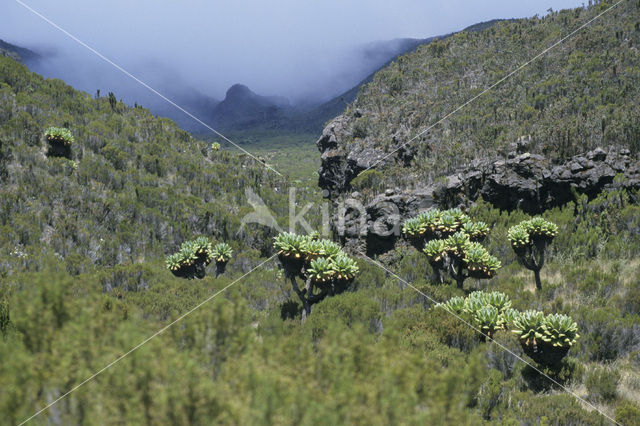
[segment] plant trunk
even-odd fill
[[[533,269],[535,280],[537,290],[542,290],[541,280],[540,275],[540,269]]]
[[[227,262],[216,262],[216,271],[215,278],[217,278],[222,274],[225,272],[226,268]]]
[[[298,296],[303,306],[302,319],[302,323],[304,323],[307,317],[311,312],[311,305],[308,299],[299,288],[294,275],[289,276],[294,291]]]
[[[464,277],[460,277],[459,274],[456,278],[457,287],[462,290],[463,289]]]

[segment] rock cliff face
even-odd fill
[[[445,178],[443,183],[436,186],[427,184],[418,190],[389,190],[366,203],[362,203],[358,193],[338,197],[338,207],[334,223],[336,231],[347,247],[364,250],[370,254],[379,254],[391,249],[396,240],[401,234],[402,223],[419,212],[434,207],[445,208],[468,204],[480,198],[503,210],[520,209],[532,215],[554,207],[563,205],[573,200],[577,194],[584,194],[592,198],[602,191],[614,188],[633,190],[640,189],[640,162],[625,149],[605,151],[599,148],[582,155],[576,156],[561,164],[555,166],[545,157],[529,153],[510,153],[507,159],[479,160],[459,172]],[[348,188],[350,178],[366,168],[358,165],[365,163],[369,157],[366,150],[346,154],[337,143],[334,127],[326,129],[318,144],[323,154],[323,167],[320,172],[322,188],[333,190],[332,196]],[[357,157],[365,152],[363,158]],[[340,125],[339,119],[334,125]]]
[[[616,187],[632,190],[640,188],[640,163],[637,158],[633,158],[628,150],[611,150],[607,152],[598,148],[583,155],[573,157],[563,164],[553,165],[543,156],[526,153],[518,155],[511,154],[509,159],[489,162],[480,162],[455,175],[447,177],[447,183],[437,189],[434,196],[441,205],[450,206],[482,198],[498,208],[505,210],[520,209],[532,215],[554,207],[563,205],[574,199],[576,193],[594,197],[603,190]]]
[[[356,177],[360,172],[374,165],[378,167],[384,165],[386,160],[376,165],[377,161],[384,158],[385,153],[369,147],[363,142],[354,144],[346,148],[343,138],[348,137],[351,131],[344,116],[339,116],[330,122],[325,128],[322,135],[316,143],[321,153],[321,167],[319,171],[319,186],[333,196],[341,193],[347,190],[352,179]]]

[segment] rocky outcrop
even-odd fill
[[[367,203],[361,203],[359,194],[355,193],[339,202],[334,227],[345,245],[372,254],[378,254],[392,249],[396,240],[401,234],[402,223],[419,212],[435,206],[446,208],[467,204],[481,198],[502,210],[520,209],[532,215],[571,201],[579,194],[586,194],[590,199],[606,189],[621,188],[629,190],[640,190],[640,162],[626,149],[605,151],[599,148],[583,155],[576,156],[559,165],[553,165],[546,157],[528,153],[519,154],[511,153],[507,159],[477,161],[455,174],[445,178],[445,183],[438,186],[426,185],[422,189],[410,191],[389,190]]]
[[[511,154],[509,159],[489,162],[479,162],[455,175],[448,177],[445,184],[436,190],[434,197],[442,206],[452,206],[481,198],[502,210],[520,209],[531,214],[536,214],[551,208],[563,205],[573,200],[576,194],[585,194],[591,199],[605,189],[617,187],[631,190],[640,188],[640,163],[626,149],[605,151],[599,148],[582,155],[573,157],[563,164],[553,165],[543,156],[526,153],[518,155]]]
[[[393,248],[396,240],[401,234],[402,224],[406,218],[414,216],[419,212],[436,206],[433,196],[434,187],[427,187],[419,190],[401,192],[397,190],[389,189],[368,203],[363,203],[359,193],[355,192],[338,204],[334,225],[338,235],[346,247],[353,250],[365,251],[370,255],[382,253]]]
[[[318,184],[325,192],[328,197],[342,193],[348,190],[350,181],[361,172],[374,166],[379,167],[392,159],[385,159],[385,153],[369,146],[364,142],[350,144],[347,149],[344,138],[350,138],[351,134],[350,124],[345,116],[338,116],[325,127],[321,136],[316,143],[321,154],[321,165]]]

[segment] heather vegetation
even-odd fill
[[[167,120],[108,98],[94,98],[55,80],[45,80],[9,58],[0,57],[0,418],[6,424],[18,424],[220,290],[228,288],[32,420],[38,424],[609,424],[596,408],[622,424],[637,424],[640,410],[640,193],[611,189],[544,212],[533,218],[518,210],[502,211],[481,200],[463,209],[429,210],[403,222],[403,236],[380,260],[393,275],[325,236],[279,231],[255,224],[242,225],[242,218],[253,210],[244,191],[249,188],[266,202],[283,230],[289,217],[287,183],[249,157],[192,137]],[[409,114],[437,114],[446,108],[416,89],[423,87],[454,102],[466,92],[441,84],[449,70],[485,60],[486,74],[468,73],[479,85],[512,56],[525,55],[599,10],[599,3],[590,9],[556,13],[546,18],[501,23],[474,34],[452,37],[386,68],[357,99],[360,106],[408,101],[405,115],[390,107],[386,117],[358,123],[362,139],[382,144],[391,119],[416,127]],[[494,149],[529,125],[541,150],[558,115],[554,87],[583,94],[584,115],[564,115],[590,123],[597,101],[585,87],[611,71],[611,63],[601,69],[593,37],[620,31],[618,47],[635,43],[637,3],[632,0],[576,42],[570,63],[590,71],[550,87],[529,119],[513,118],[487,149]],[[496,112],[485,104],[459,115],[438,150],[409,167],[438,170],[451,166],[444,159],[457,149],[460,163],[471,155],[462,135],[483,135],[496,119],[525,108],[511,90],[527,90],[515,84],[505,97],[494,99]],[[616,96],[604,129],[617,129],[635,109],[633,80],[640,75],[630,64],[630,50],[610,51],[624,95]],[[47,155],[50,127],[64,126],[73,137],[70,157]],[[394,170],[380,169],[356,179],[362,190],[375,192],[394,179]],[[393,78],[393,92],[375,95],[376,85],[401,65],[415,62]],[[569,148],[592,144],[595,131],[585,123],[584,133],[572,134]],[[320,199],[317,188],[298,188],[298,206]],[[605,135],[623,135],[614,142],[632,147],[635,142],[622,131]],[[451,56],[467,44],[475,54],[471,58]],[[308,214],[310,225],[320,230],[319,214]],[[542,85],[536,70],[522,77]],[[277,258],[250,272],[271,256]]]
[[[492,85],[616,2],[596,0],[591,7],[551,12],[548,16],[497,22],[482,31],[464,31],[444,39],[420,46],[415,53],[404,55],[376,74],[371,82],[362,88],[355,102],[345,111],[344,136],[347,149],[360,147],[375,148],[383,154],[393,152],[415,136],[415,142],[385,160],[387,185],[400,184],[411,187],[450,172],[479,157],[503,154],[509,150],[509,145],[519,140],[526,143],[531,152],[544,154],[558,161],[599,146],[618,146],[628,148],[634,153],[640,153],[640,113],[637,107],[640,94],[640,74],[638,70],[638,48],[640,44],[640,2],[625,1],[576,34],[453,115],[448,114]]]

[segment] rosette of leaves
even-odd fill
[[[404,236],[416,249],[420,250],[424,246],[426,229],[426,224],[417,217],[406,220],[404,223],[402,231]]]
[[[222,242],[215,245],[212,250],[213,257],[216,262],[227,263],[231,259],[233,251],[230,245],[226,243]]]
[[[437,209],[431,209],[426,211],[419,214],[416,218],[420,223],[424,225],[425,231],[434,234],[438,228],[441,220],[442,212]]]
[[[529,246],[530,242],[529,235],[527,231],[522,225],[517,225],[510,228],[508,232],[508,238],[510,242],[512,247],[517,254],[522,252]]]
[[[476,242],[481,242],[488,236],[489,228],[486,223],[479,221],[481,222],[467,222],[462,225],[462,231],[468,235],[471,241]]]
[[[351,282],[359,272],[359,268],[356,262],[345,254],[341,253],[341,254],[331,261],[331,267],[334,272],[334,275],[337,280]]]
[[[503,328],[504,321],[498,310],[494,306],[486,305],[478,309],[473,316],[473,320],[475,324],[480,330],[483,335],[482,338],[486,336],[492,338],[496,331]]]
[[[499,313],[503,313],[511,307],[511,301],[509,297],[505,294],[501,292],[493,291],[495,292],[485,293],[484,295],[484,299],[487,304],[494,307],[498,309]]]
[[[417,217],[406,220],[404,223],[402,231],[404,235],[410,238],[416,238],[421,237],[426,231],[426,224]]]
[[[541,217],[535,217],[521,224],[525,229],[529,235],[532,240],[534,241],[540,238],[545,239],[550,241],[557,236],[558,232],[558,227],[553,222],[548,221]]]
[[[323,257],[330,259],[334,259],[339,255],[343,253],[340,245],[332,241],[328,240],[321,240],[321,250],[320,252]]]
[[[546,249],[558,233],[558,227],[553,223],[548,221],[541,217],[536,217],[529,220],[526,220],[515,226],[510,228],[507,235],[513,249],[518,258],[519,263],[528,269],[534,272],[535,283],[538,290],[542,288],[540,276],[540,271],[544,264]]]
[[[196,256],[197,260],[208,264],[213,260],[214,254],[210,241],[205,237],[199,237],[191,242],[192,246],[192,249]],[[230,249],[231,248],[227,246]]]
[[[324,284],[331,280],[332,276],[336,273],[331,264],[326,258],[320,257],[310,262],[310,266],[307,270],[308,278],[315,284]]]
[[[465,312],[466,304],[466,299],[460,296],[456,296],[448,300],[447,302],[438,304],[437,306],[440,306],[446,309],[450,312],[455,314],[459,316],[463,315],[466,311]]]
[[[460,227],[460,223],[459,220],[460,216],[452,213],[450,210],[448,210],[441,213],[439,222],[437,226],[437,230],[444,236],[452,235],[457,232]]]
[[[306,245],[306,258],[309,262],[321,256],[324,256],[324,245],[322,241],[316,240],[310,238]]]
[[[233,251],[230,245],[226,243],[222,242],[215,245],[212,250],[212,256],[216,263],[216,277],[225,272],[227,264],[232,257]]]
[[[506,329],[513,327],[514,321],[519,317],[520,313],[520,312],[515,309],[511,308],[508,308],[501,312],[501,314],[503,323],[503,327]]]
[[[61,127],[48,127],[45,132],[45,137],[49,145],[47,153],[47,156],[71,158],[71,147],[74,142],[74,138],[69,129]]]
[[[535,345],[542,337],[543,333],[544,313],[540,311],[528,310],[521,313],[513,320],[513,333],[519,335],[520,342],[528,345]]]
[[[558,365],[579,336],[577,332],[577,325],[570,317],[560,314],[552,314],[545,317],[543,313],[538,311],[527,311],[519,315],[513,322],[514,332],[520,335],[520,342],[524,352],[539,364],[552,367]]]
[[[182,257],[180,253],[176,253],[166,257],[165,263],[167,268],[171,271],[173,272],[177,271],[180,267],[182,263]]]
[[[214,153],[215,152],[219,151],[221,147],[220,143],[216,142],[214,142],[213,144],[212,142],[211,149]]]
[[[284,232],[275,237],[274,246],[277,252],[279,259],[286,271],[295,275],[301,274],[308,252],[308,247],[309,239],[305,236],[292,233]]]
[[[471,244],[471,242],[468,235],[463,232],[457,232],[444,240],[447,247],[447,253],[451,256],[462,259],[464,258],[467,251]]]
[[[213,253],[211,244],[206,237],[200,237],[194,240],[183,242],[178,252],[167,257],[165,261],[167,267],[174,275],[190,279],[194,278],[204,278],[206,271],[206,266],[213,260]]]
[[[447,254],[448,246],[445,240],[431,240],[424,247],[423,251],[426,255],[429,263],[434,267],[441,268],[446,258]]]
[[[464,261],[470,277],[481,279],[486,278],[492,278],[500,267],[501,265],[500,261],[496,258],[490,255],[482,245],[476,242],[470,242],[464,254]]]
[[[275,237],[274,246],[278,253],[288,257],[294,257],[298,258],[303,256],[307,251],[308,238],[305,236],[287,232],[284,232]]]
[[[466,297],[463,313],[464,311],[469,318],[473,319],[478,311],[487,305],[484,292],[479,291],[471,293],[467,298]]]
[[[549,345],[556,348],[563,347],[569,348],[574,344],[579,337],[577,324],[569,316],[561,314],[550,314],[545,319],[542,325],[542,340]]]

